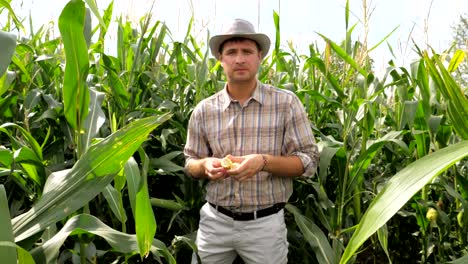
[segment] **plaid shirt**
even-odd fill
[[[187,164],[189,160],[210,157],[222,158],[229,154],[236,156],[241,156],[251,154],[268,154],[278,156],[298,156],[301,160],[305,169],[302,177],[312,177],[316,171],[319,157],[318,150],[311,128],[308,117],[298,97],[292,92],[264,84],[258,81],[252,97],[241,106],[239,102],[231,99],[227,92],[226,88],[200,102],[194,109],[189,122],[187,140],[184,152]],[[292,177],[274,177],[270,173],[261,171],[248,180],[240,182],[231,177],[209,182],[207,187],[206,201],[237,211],[248,212],[268,207],[280,202],[287,202],[293,191]]]

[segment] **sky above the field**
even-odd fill
[[[212,35],[222,32],[224,26],[234,18],[243,18],[252,22],[257,30],[267,34],[275,42],[275,30],[272,12],[278,12],[280,19],[281,45],[287,50],[287,41],[291,42],[300,54],[308,54],[308,45],[315,42],[320,48],[325,43],[318,34],[322,34],[338,44],[345,38],[346,31],[345,22],[345,10],[346,0],[290,0],[286,1],[276,0],[166,0],[114,0],[114,15],[121,16],[137,23],[144,14],[150,11],[153,1],[154,5],[151,12],[154,19],[165,22],[172,33],[174,40],[181,41],[186,34],[189,18],[194,17],[193,35],[201,42],[206,42],[207,30]],[[409,64],[415,57],[412,44],[414,40],[420,48],[426,48],[428,44],[439,53],[449,48],[453,37],[451,26],[458,22],[461,14],[468,14],[468,0],[367,0],[367,9],[370,14],[367,38],[368,48],[377,44],[397,27],[396,31],[387,40],[397,58],[393,58],[386,43],[382,44],[370,53],[376,64],[376,68],[383,68],[391,58],[399,65]],[[68,1],[62,0],[12,0],[12,7],[20,17],[27,18],[30,14],[36,29],[41,25],[46,24],[50,21],[57,21],[61,11]],[[349,28],[356,24],[352,36],[353,40],[363,41],[365,37],[364,22],[364,9],[362,0],[350,0],[350,9]],[[109,0],[99,0],[98,7],[101,11],[107,7]],[[112,52],[113,46],[108,44],[109,52]]]

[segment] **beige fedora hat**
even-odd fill
[[[268,36],[264,34],[255,32],[253,25],[249,22],[243,19],[235,19],[229,27],[223,34],[214,36],[210,39],[209,44],[212,55],[218,60],[220,47],[226,40],[233,38],[238,37],[246,38],[255,41],[259,46],[262,53],[262,58],[264,58],[268,53],[270,46],[270,40]]]

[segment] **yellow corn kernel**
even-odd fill
[[[221,160],[221,165],[224,169],[228,169],[228,170],[232,168],[233,163],[232,162],[229,158],[226,157]]]

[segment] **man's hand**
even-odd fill
[[[221,165],[221,159],[215,158],[205,158],[203,163],[204,171],[205,174],[208,179],[213,180],[217,180],[226,177],[226,169],[224,169]]]
[[[262,155],[258,154],[252,154],[244,156],[233,156],[229,155],[225,158],[229,158],[233,163],[239,163],[238,167],[225,171],[228,175],[233,177],[237,180],[242,181],[246,180],[250,178],[259,172],[263,167],[263,159]]]

